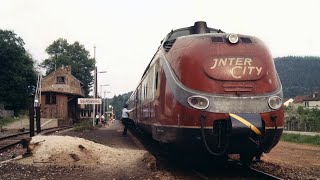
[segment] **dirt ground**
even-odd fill
[[[14,122],[2,127],[2,131],[7,131],[20,129],[24,128],[25,129],[29,129],[29,119],[27,118],[22,118]],[[41,128],[44,129],[48,128],[57,127],[58,125],[58,120],[56,119],[45,118],[41,118]],[[36,127],[36,123],[35,126],[33,127]],[[1,132],[0,135],[1,137]]]
[[[122,136],[122,125],[119,121],[93,131],[81,132],[69,131],[49,136],[37,136],[32,139],[31,145],[33,155],[17,160],[0,164],[0,179],[164,179],[171,179],[169,173],[157,171],[156,166],[155,158],[146,151],[129,136]],[[0,155],[9,158],[16,155],[8,153],[4,153]],[[15,150],[15,154],[20,153]]]
[[[270,153],[266,154],[261,158],[263,162],[255,165],[254,166],[262,170],[266,170],[272,174],[279,175],[285,179],[320,179],[320,146],[315,146],[299,144],[292,143],[280,141],[274,149]]]
[[[122,126],[118,120],[108,126],[92,131],[85,132],[67,131],[57,134],[62,138],[59,142],[49,138],[40,139],[40,137],[34,138],[34,143],[38,143],[34,151],[38,150],[38,154],[18,160],[0,163],[0,179],[94,179],[177,179],[172,173],[157,169],[154,157],[146,151],[137,139],[130,136],[122,137]],[[290,143],[281,141],[270,153],[263,155],[262,161],[251,166],[286,179],[320,179],[320,147]],[[18,147],[6,152],[0,153],[0,161],[10,159],[26,151]]]

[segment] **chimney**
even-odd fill
[[[71,74],[71,65],[67,65],[69,66],[66,66],[66,69],[69,74]]]

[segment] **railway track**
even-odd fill
[[[192,169],[192,172],[200,179],[206,180],[215,179],[239,179],[237,178],[244,179],[266,179],[281,180],[282,178],[274,176],[274,175],[268,173],[251,167],[246,167],[242,165],[239,163],[236,164],[232,163],[231,166],[233,167],[229,167],[225,169],[218,169],[219,173],[215,172],[216,170],[214,170],[210,172],[207,171],[209,170],[204,170]]]
[[[29,135],[30,131],[25,131],[27,132],[23,132],[0,137],[0,152],[2,152],[5,150],[18,144],[22,144],[24,148],[27,148],[27,146],[29,142],[31,139]],[[66,126],[64,127],[56,127],[52,128],[44,129],[38,134],[40,135],[44,135],[70,128],[73,126]]]
[[[234,160],[222,161],[217,162],[209,156],[202,152],[197,153],[182,153],[181,149],[177,149],[170,147],[163,146],[163,145],[158,143],[151,138],[144,134],[142,135],[132,130],[131,129],[132,134],[143,144],[144,148],[150,152],[157,160],[157,168],[165,170],[171,172],[178,179],[202,179],[206,180],[215,179],[282,179],[266,172],[261,171],[257,169],[242,165],[239,161]]]

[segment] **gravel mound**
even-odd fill
[[[142,150],[124,149],[117,149],[113,148],[80,138],[76,137],[64,136],[34,136],[29,146],[32,151],[32,156],[19,160],[18,163],[30,165],[45,165],[68,166],[90,167],[101,168],[108,166],[112,166],[118,169],[119,168],[127,169],[131,166],[140,162],[140,161],[144,161],[147,152]]]

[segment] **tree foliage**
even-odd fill
[[[132,93],[132,91],[121,95],[115,96],[110,100],[110,103],[113,107],[113,109],[117,119],[120,119],[122,114],[122,110],[124,107],[124,105],[127,101],[131,95]]]
[[[1,81],[0,90],[0,104],[4,104],[7,109],[12,109],[16,112],[27,107],[31,102],[31,95],[35,85],[36,85],[36,73],[34,69],[34,62],[30,54],[27,53],[24,47],[24,41],[13,32],[14,31],[2,30],[0,29],[0,83]]]
[[[50,57],[42,62],[40,66],[46,69],[46,75],[52,72],[63,65],[68,66],[66,65],[71,65],[72,69],[72,75],[84,83],[85,87],[86,96],[88,96],[91,87],[93,83],[93,76],[91,73],[94,69],[95,64],[94,59],[90,58],[89,52],[77,41],[72,44],[69,44],[66,39],[60,38],[47,47],[46,51]]]
[[[305,108],[302,106],[300,106],[296,108],[292,106],[286,107],[285,114],[286,126],[289,127],[289,130],[293,130],[312,131],[320,131],[320,110],[315,108],[311,109]]]
[[[277,71],[281,80],[285,97],[294,97],[298,95],[306,95],[311,93],[315,91],[320,91],[320,57],[312,57],[308,56],[304,57],[292,56],[288,56],[284,57],[275,58],[275,63]]]

